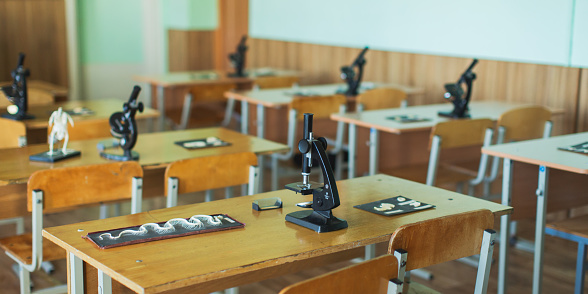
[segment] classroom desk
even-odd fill
[[[349,250],[381,242],[388,242],[395,230],[402,225],[479,209],[489,209],[498,217],[512,212],[510,207],[401,179],[385,175],[376,175],[337,182],[342,205],[333,211],[335,216],[347,220],[350,226],[346,229],[327,233],[318,233],[285,221],[285,214],[301,209],[294,204],[310,198],[284,190],[151,211],[138,214],[50,228],[43,230],[44,237],[62,247],[68,252],[68,266],[75,265],[67,271],[75,275],[70,280],[77,288],[84,278],[74,269],[83,262],[102,271],[125,286],[138,293],[153,293],[173,290],[173,293],[207,293],[258,281],[341,260]],[[177,217],[189,217],[196,214],[217,214],[226,214],[246,224],[244,228],[137,244],[102,250],[98,249],[88,241],[81,238],[85,233],[148,223],[164,221]],[[391,217],[381,216],[353,208],[355,205],[388,198],[401,195],[427,203],[434,204],[437,208]],[[259,212],[251,209],[252,200],[268,197],[281,197],[284,208]]]
[[[42,90],[51,93],[55,98],[55,102],[62,102],[67,100],[68,92],[68,88],[66,87],[39,80],[27,80],[27,87]],[[0,82],[0,86],[12,85],[12,81],[3,81],[5,82]],[[7,101],[0,101],[0,107],[5,107],[11,103]]]
[[[76,115],[70,115],[74,121],[74,124],[79,121],[108,121],[113,112],[123,112],[123,104],[127,101],[111,98],[106,98],[97,100],[73,101],[61,102],[50,105],[38,106],[33,106],[29,107],[27,112],[35,117],[34,119],[26,120],[21,121],[25,124],[27,131],[27,144],[38,144],[47,143],[48,131],[49,124],[48,122],[52,112],[62,107],[64,111],[71,110],[78,107],[84,107],[92,111],[92,114]],[[137,112],[136,116],[136,120],[160,117],[159,111],[146,107],[143,112]]]
[[[162,115],[160,118],[160,126],[163,127],[165,120],[165,102],[167,96],[166,92],[172,90],[187,91],[190,87],[197,86],[205,86],[229,84],[237,84],[237,89],[248,89],[252,88],[254,82],[257,77],[268,76],[299,76],[295,71],[280,70],[267,68],[254,69],[246,70],[248,76],[244,77],[229,77],[228,72],[212,70],[204,71],[175,72],[159,75],[142,75],[132,76],[135,81],[148,83],[151,88],[151,105],[160,111]]]
[[[502,203],[507,205],[511,204],[511,192],[513,185],[513,162],[521,162],[538,166],[539,174],[538,186],[536,191],[537,203],[534,259],[533,274],[533,293],[541,293],[541,286],[544,244],[545,216],[547,208],[547,192],[549,169],[555,169],[588,176],[588,159],[587,155],[556,149],[560,147],[574,145],[588,141],[588,132],[568,135],[558,136],[545,139],[539,139],[491,146],[482,148],[482,152],[489,155],[503,158],[503,174]],[[506,293],[506,276],[508,256],[508,241],[510,216],[504,215],[501,220],[501,244],[500,242],[498,293]]]
[[[366,111],[358,113],[336,114],[331,114],[331,119],[337,121],[341,121],[349,124],[349,178],[355,177],[356,155],[357,142],[356,127],[358,126],[370,129],[369,156],[369,174],[372,175],[378,172],[378,149],[379,131],[387,132],[398,135],[415,132],[429,131],[436,123],[448,120],[449,118],[438,116],[438,111],[451,111],[454,106],[450,103],[436,104],[415,106],[411,106],[404,108],[400,108]],[[493,120],[497,120],[501,114],[509,110],[530,104],[494,101],[472,101],[469,105],[472,118],[489,118]],[[414,116],[429,119],[425,121],[401,123],[387,118],[399,115]]]
[[[156,133],[139,134],[138,140],[133,150],[138,152],[140,156],[139,163],[144,167],[143,197],[163,196],[164,173],[168,164],[174,161],[183,159],[244,152],[253,152],[259,155],[287,151],[288,147],[281,144],[242,134],[226,129],[218,127]],[[0,197],[2,201],[12,203],[11,205],[0,205],[0,216],[6,207],[16,207],[26,214],[26,184],[31,174],[38,170],[105,163],[110,162],[100,156],[96,146],[98,142],[106,139],[96,139],[73,141],[68,144],[68,148],[81,151],[81,156],[52,163],[35,162],[29,161],[29,155],[40,153],[48,150],[48,144],[31,145],[20,148],[3,149],[0,153]],[[173,143],[178,141],[210,137],[215,136],[232,144],[228,146],[190,150],[188,150]]]

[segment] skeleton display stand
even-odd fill
[[[69,139],[68,130],[68,121],[73,128],[74,125],[73,118],[60,107],[58,110],[53,112],[49,120],[49,125],[52,129],[49,138],[50,151],[32,155],[28,158],[32,161],[54,162],[68,158],[79,156],[82,152],[75,150],[67,149],[67,144]],[[54,144],[56,140],[59,141],[64,140],[63,148],[54,150]]]
[[[344,94],[348,96],[354,96],[358,94],[358,89],[359,89],[363,74],[363,69],[366,63],[364,56],[369,47],[365,47],[360,53],[353,63],[349,66],[345,66],[341,67],[341,78],[345,80],[348,87]],[[356,67],[359,69],[357,75],[354,69]]]
[[[143,112],[144,106],[142,102],[137,102],[137,98],[141,89],[138,85],[134,87],[128,102],[123,104],[123,112],[116,112],[111,115],[109,121],[111,128],[111,133],[114,137],[119,139],[118,144],[106,143],[102,142],[98,144],[100,151],[101,149],[100,155],[105,158],[113,160],[122,161],[138,160],[140,155],[136,152],[131,150],[136,144],[138,133],[135,117],[137,111]],[[107,152],[103,150],[105,149],[114,147],[120,147],[122,150],[122,154],[119,152]]]
[[[476,79],[476,74],[472,72],[473,67],[477,64],[478,60],[474,59],[473,61],[463,74],[461,76],[457,83],[453,83],[445,84],[446,93],[444,95],[445,98],[450,100],[453,104],[454,108],[451,112],[438,112],[439,116],[455,118],[469,118],[470,116],[468,106],[471,97],[473,81]],[[466,83],[467,91],[466,97],[462,98],[464,94],[461,84],[465,82]]]
[[[4,113],[0,116],[14,120],[25,120],[34,118],[34,116],[27,114],[28,102],[27,84],[26,79],[30,74],[29,70],[24,68],[23,66],[25,54],[21,53],[20,52],[17,67],[11,73],[13,80],[12,85],[1,87],[1,90],[8,99],[13,105],[7,106],[8,113]]]
[[[229,59],[231,63],[231,64],[235,69],[235,73],[232,73],[228,75],[231,77],[244,77],[245,75],[244,71],[245,59],[245,54],[248,48],[245,43],[248,36],[244,35],[241,40],[237,46],[236,52],[234,53],[229,54]]]
[[[299,204],[298,206],[306,208],[312,208],[312,210],[298,211],[286,215],[286,221],[314,230],[319,233],[328,232],[343,229],[348,227],[347,221],[338,218],[334,216],[332,210],[340,205],[339,195],[332,169],[327,157],[326,150],[327,144],[325,139],[321,137],[316,140],[313,136],[312,128],[313,118],[313,114],[304,113],[304,139],[300,140],[298,147],[303,156],[302,171],[303,181],[286,185],[286,188],[294,191],[303,195],[313,194],[313,201]],[[312,157],[316,157],[320,166],[324,180],[324,185],[314,182],[309,181],[310,172],[312,165]]]

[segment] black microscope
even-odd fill
[[[478,62],[475,58],[470,65],[462,75],[456,83],[451,83],[445,84],[446,93],[444,94],[444,98],[451,100],[455,108],[450,112],[438,112],[439,116],[455,118],[469,118],[470,116],[468,106],[471,97],[473,81],[476,79],[476,74],[471,71]],[[465,82],[467,89],[467,93],[465,99],[463,99],[464,91],[460,85]]]
[[[105,147],[101,142],[98,147],[101,150],[100,155],[105,158],[113,160],[123,161],[138,160],[140,155],[136,152],[131,150],[136,144],[138,133],[135,117],[137,111],[143,112],[144,106],[142,102],[137,102],[137,98],[141,89],[138,85],[134,87],[128,102],[123,104],[123,112],[116,112],[112,114],[109,120],[112,135],[120,140],[117,145]],[[104,152],[103,150],[112,147],[119,147],[123,149],[123,154],[112,153]]]
[[[363,73],[363,69],[366,63],[364,56],[366,52],[369,48],[365,47],[350,66],[345,66],[341,67],[341,78],[345,80],[348,87],[344,94],[348,96],[354,96],[358,94],[358,90],[362,79]],[[356,67],[359,69],[357,75],[354,69]]]
[[[309,208],[313,210],[297,211],[286,215],[286,221],[314,230],[319,233],[328,232],[343,229],[348,227],[347,221],[338,218],[333,215],[332,210],[340,205],[339,195],[331,166],[326,153],[327,143],[325,138],[321,137],[315,139],[312,132],[313,114],[304,113],[304,139],[299,141],[298,147],[303,156],[302,171],[303,181],[286,185],[286,188],[304,195],[313,195],[313,201],[296,204],[300,207]],[[324,185],[309,180],[313,157],[318,160],[324,180]]]
[[[248,48],[245,43],[246,43],[247,36],[245,34],[237,46],[236,52],[234,53],[229,54],[229,60],[231,61],[231,65],[235,68],[235,73],[232,73],[228,75],[231,77],[242,77],[246,76],[244,72],[245,58],[245,54]]]
[[[33,116],[26,113],[28,108],[27,78],[30,74],[30,70],[24,68],[23,66],[25,54],[20,52],[17,67],[11,73],[13,80],[12,85],[1,87],[1,89],[4,94],[13,105],[8,107],[8,113],[4,113],[0,116],[2,117],[14,120],[20,120],[33,119]]]

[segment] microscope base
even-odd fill
[[[123,161],[130,161],[132,160],[137,161],[139,158],[139,153],[131,150],[130,155],[127,153],[114,153],[100,152],[100,156],[110,160]]]
[[[438,112],[438,115],[443,117],[456,118],[471,118],[470,114],[469,113],[463,114],[465,115],[460,116],[457,114],[453,112]]]
[[[348,227],[347,221],[338,218],[333,216],[329,210],[330,218],[324,215],[315,211],[309,210],[305,211],[297,211],[286,215],[285,220],[293,223],[315,231],[319,233],[334,231],[346,228]]]
[[[1,116],[3,118],[20,121],[21,120],[27,120],[36,118],[32,115],[26,114],[18,114],[2,113]]]

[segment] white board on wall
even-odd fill
[[[258,38],[361,48],[365,46],[379,50],[487,59],[566,66],[570,64],[572,26],[574,11],[574,2],[587,0],[506,0],[484,1],[460,0],[447,1],[429,0],[296,0],[250,0],[249,31],[251,37]]]
[[[574,20],[571,56],[570,65],[574,67],[588,67],[588,0],[575,0]]]

